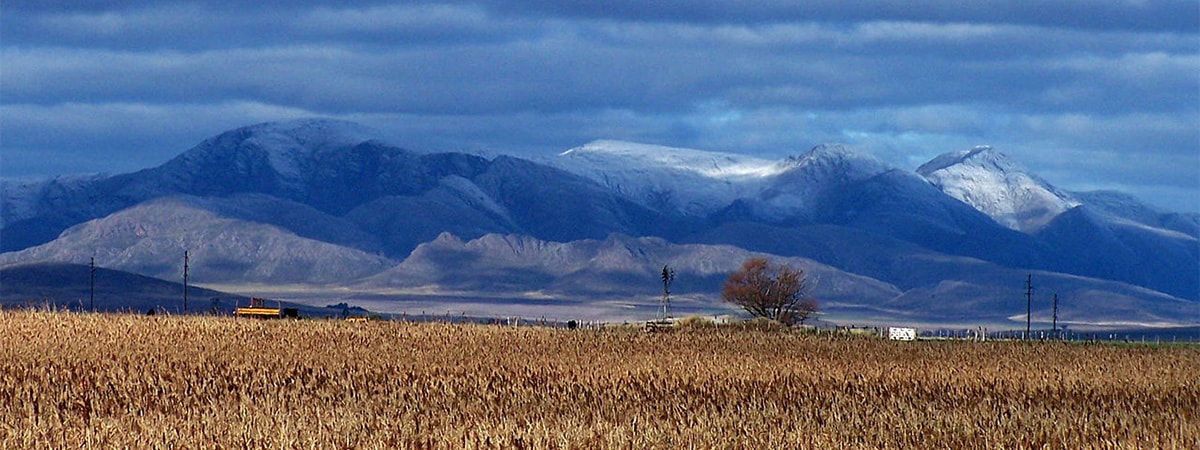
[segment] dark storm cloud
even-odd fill
[[[355,6],[351,4],[317,5],[307,8],[300,5],[290,5],[285,8],[267,8],[259,4],[244,10],[194,3],[155,3],[139,7],[128,6],[112,10],[54,10],[5,13],[20,20],[6,22],[5,39],[16,42],[34,42],[42,46],[62,46],[150,51],[160,49],[189,51],[286,45],[359,43],[377,48],[407,44],[426,46],[477,41],[518,39],[529,26],[520,19],[505,19],[489,16],[480,6],[408,3]]]
[[[1024,53],[979,60],[977,55],[1024,38],[1030,30],[948,25],[872,24],[844,32],[813,26],[772,27],[764,30],[737,27],[714,29],[682,25],[656,27],[636,24],[559,29],[552,26],[534,39],[509,42],[465,42],[453,44],[372,48],[332,44],[303,44],[194,51],[161,50],[145,51],[52,47],[6,50],[6,57],[17,68],[6,71],[7,94],[12,101],[53,102],[64,96],[94,100],[135,100],[264,96],[266,100],[322,110],[402,108],[433,112],[490,112],[524,107],[540,110],[604,107],[678,110],[690,108],[700,100],[715,98],[746,106],[785,104],[823,108],[856,108],[864,105],[999,101],[1021,108],[1070,108],[1087,101],[1103,108],[1173,108],[1195,103],[1196,93],[1189,93],[1189,65],[1195,66],[1196,56],[1157,53],[1090,55],[1065,61],[1056,53],[1041,55]],[[1128,44],[1107,51],[1136,51],[1137,46]],[[334,29],[343,18],[321,22]],[[1070,42],[1073,36],[1058,36],[1055,42]],[[906,54],[890,49],[896,46],[909,49]]]
[[[1163,198],[1199,197],[1200,159],[1200,6],[1195,2],[923,2],[916,8],[911,2],[747,3],[610,1],[589,5],[576,2],[320,2],[120,2],[7,2],[3,6],[0,124],[3,129],[4,177],[96,170],[123,171],[157,164],[210,134],[249,123],[309,116],[343,117],[395,132],[404,144],[419,148],[551,153],[600,137],[778,156],[793,154],[826,140],[848,142],[910,168],[937,154],[989,142],[1066,187],[1123,187],[1177,208],[1200,209],[1200,205]],[[88,154],[106,154],[105,165],[88,166]],[[48,166],[42,154],[71,155]]]

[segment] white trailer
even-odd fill
[[[916,328],[900,327],[889,327],[889,340],[914,341],[917,337],[917,332]]]

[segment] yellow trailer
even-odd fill
[[[234,312],[235,316],[243,317],[264,318],[278,318],[282,317],[282,310],[278,307],[273,308],[265,306],[265,299],[255,297],[250,299],[250,305],[246,307],[237,307]]]

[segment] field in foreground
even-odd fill
[[[894,342],[880,340],[732,330],[691,330],[650,334],[629,330],[575,330],[383,322],[261,321],[206,317],[168,317],[0,311],[0,447],[265,448],[1122,448],[1200,448],[1200,348],[1061,344]]]

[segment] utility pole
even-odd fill
[[[189,254],[187,250],[185,250],[184,260],[183,283],[183,311],[186,313],[188,309],[188,286],[189,264]]]
[[[668,307],[669,309],[669,287],[675,276],[675,270],[666,265],[665,264],[662,270],[661,277],[663,284],[663,294],[661,320],[666,320],[669,316]]]
[[[1030,273],[1027,277],[1026,287],[1027,309],[1027,324],[1025,338],[1027,340],[1031,338],[1031,299],[1033,290],[1032,281],[1032,276]]]
[[[89,273],[89,309],[94,312],[95,311],[94,304],[95,275],[96,271],[95,260],[94,256],[90,258]]]

